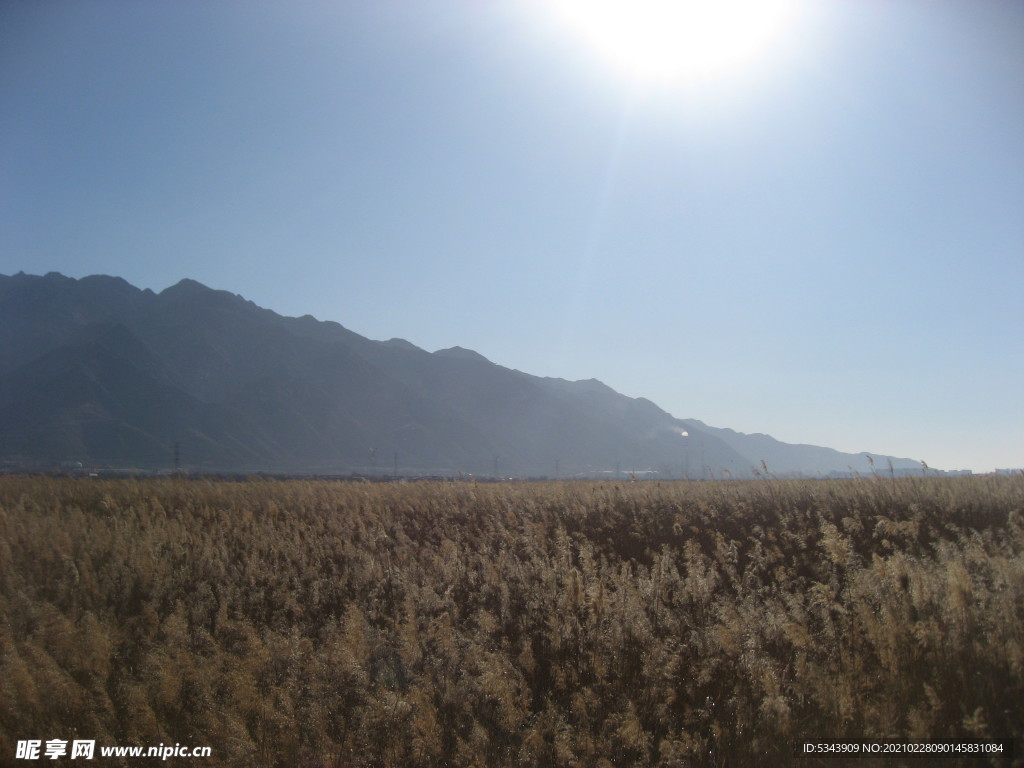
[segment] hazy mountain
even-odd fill
[[[685,423],[688,429],[716,436],[733,449],[754,460],[755,468],[773,475],[786,475],[799,474],[813,476],[835,473],[884,474],[892,470],[904,474],[908,471],[920,472],[923,468],[920,462],[864,452],[853,454],[806,444],[788,444],[764,434],[743,434],[730,429],[710,427],[698,420],[686,419]]]
[[[750,436],[675,418],[645,399],[622,396],[600,382],[541,378],[497,365],[476,352],[458,347],[429,353],[404,340],[372,341],[331,322],[281,316],[230,293],[185,280],[157,294],[133,287],[120,278],[97,276],[76,280],[54,273],[43,276],[0,276],[0,460],[18,466],[46,466],[70,461],[156,469],[170,467],[177,456],[182,466],[197,470],[368,473],[445,474],[459,473],[562,476],[653,470],[670,477],[747,476],[764,460],[773,472],[816,474],[869,469],[863,454],[843,454],[822,447],[786,445],[761,434]],[[896,468],[920,466],[914,461],[891,459]]]

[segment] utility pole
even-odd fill
[[[398,454],[397,450],[394,454],[394,475],[397,479],[398,473]]]
[[[180,466],[180,444],[176,441],[173,448],[173,464],[175,473],[179,472]]]

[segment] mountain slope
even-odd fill
[[[183,466],[210,471],[354,472],[454,474],[460,472],[528,476],[593,474],[653,469],[669,477],[748,476],[763,458],[775,472],[800,471],[811,474],[845,470],[856,457],[810,446],[786,446],[763,436],[746,436],[675,418],[647,400],[626,397],[594,380],[574,382],[539,377],[498,366],[477,353],[457,347],[430,353],[400,339],[373,342],[333,322],[284,317],[233,294],[186,280],[157,294],[104,275],[75,280],[53,273],[43,276],[0,276],[0,460],[31,467],[69,461],[158,469],[180,457]]]

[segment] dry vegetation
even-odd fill
[[[184,744],[213,746],[213,758],[177,761],[199,766],[490,766],[773,765],[790,763],[795,743],[823,738],[1024,738],[1024,477],[727,483],[423,484],[174,480],[114,481],[6,477],[0,485],[0,763],[11,763],[18,738],[89,738],[100,744]]]

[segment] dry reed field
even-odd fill
[[[21,739],[91,739],[100,744],[209,744],[211,757],[162,761],[123,758],[90,764],[340,768],[344,766],[609,766],[900,765],[895,760],[795,758],[797,744],[828,739],[983,740],[1024,738],[1024,476],[677,483],[371,483],[194,479],[93,480],[0,476],[0,765],[30,765],[14,758]],[[1011,765],[1006,755],[905,764]]]

